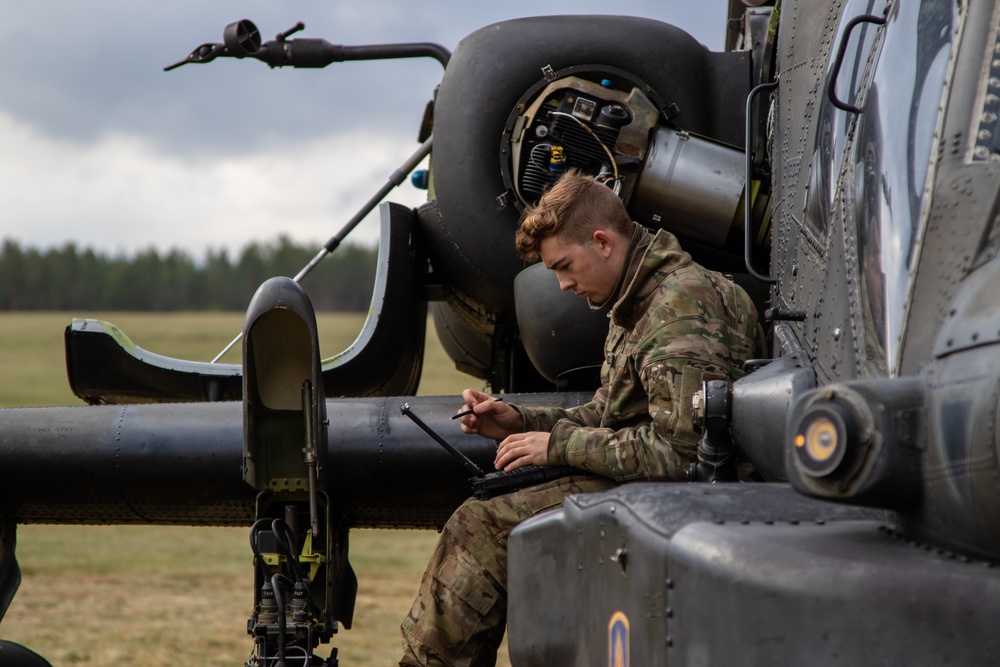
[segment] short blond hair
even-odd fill
[[[536,205],[525,209],[515,237],[515,245],[518,253],[527,260],[534,261],[538,259],[541,242],[548,237],[560,235],[567,241],[582,244],[587,242],[597,229],[610,229],[627,238],[631,235],[633,223],[621,199],[610,189],[592,177],[571,169],[561,176],[550,189],[545,192]]]

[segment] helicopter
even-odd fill
[[[520,215],[568,165],[609,182],[639,224],[672,231],[697,261],[743,284],[763,315],[770,351],[734,383],[706,383],[689,409],[704,433],[690,483],[634,483],[566,500],[562,508],[523,523],[510,536],[508,647],[513,665],[780,664],[997,664],[1000,645],[992,626],[1000,607],[1000,477],[996,431],[1000,381],[1000,303],[996,294],[1000,160],[1000,3],[937,0],[749,1],[730,0],[727,50],[711,52],[676,26],[630,16],[528,17],[487,26],[465,37],[452,52],[432,43],[345,47],[286,31],[266,43],[248,19],[226,26],[221,43],[205,43],[173,66],[204,65],[220,57],[260,60],[270,66],[317,68],[346,59],[432,57],[445,69],[421,124],[420,147],[389,181],[398,182],[429,153],[428,202],[415,209],[383,202],[377,279],[369,317],[356,343],[332,359],[319,357],[315,313],[294,277],[263,283],[246,312],[240,365],[165,358],[140,348],[109,322],[74,320],[65,335],[70,385],[88,407],[0,411],[0,613],[7,610],[19,578],[12,531],[18,522],[240,525],[251,528],[255,599],[247,628],[254,647],[246,664],[337,665],[318,651],[353,623],[357,581],[349,562],[348,534],[357,527],[438,527],[471,492],[467,477],[455,474],[449,450],[422,431],[441,432],[461,399],[415,396],[427,313],[455,365],[518,404],[571,405],[587,400],[598,381],[606,322],[558,286],[549,271],[518,259],[511,241]],[[447,443],[478,468],[490,470],[493,445],[475,436],[455,436]],[[765,484],[728,483],[714,474],[738,452],[752,462]],[[337,249],[338,234],[315,259]]]

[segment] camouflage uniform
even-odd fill
[[[548,464],[568,464],[595,473],[599,477],[568,477],[485,501],[467,500],[448,521],[422,580],[420,592],[402,627],[405,653],[400,665],[494,665],[506,622],[507,537],[512,529],[526,518],[560,506],[566,495],[610,489],[618,480],[683,479],[696,451],[698,437],[692,428],[691,397],[704,380],[739,378],[743,361],[760,354],[761,332],[754,306],[745,292],[725,277],[695,264],[670,233],[663,231],[644,239],[645,252],[632,258],[628,279],[611,311],[600,387],[589,403],[570,409],[517,407],[524,418],[525,431],[549,431]]]

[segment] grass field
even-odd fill
[[[22,585],[0,628],[0,637],[29,645],[57,666],[141,665],[147,667],[186,665],[212,667],[243,665],[251,647],[245,628],[252,601],[252,569],[246,529],[228,528],[25,525],[18,528],[17,555],[23,571]],[[354,627],[334,637],[343,667],[394,665],[399,657],[398,625],[409,608],[437,534],[431,531],[354,530],[351,535],[351,560],[360,580]],[[65,376],[62,335],[71,317],[63,312],[0,315],[0,407],[79,404],[69,390]],[[242,328],[243,313],[165,314],[102,313],[73,315],[108,320],[118,325],[139,345],[158,354],[209,361]],[[455,371],[430,328],[420,391],[422,395],[458,394],[464,386],[478,386],[480,381]],[[347,347],[361,329],[364,315],[319,315],[322,352],[326,357]],[[232,352],[224,361],[239,362],[238,353]],[[504,650],[498,665],[510,665]]]

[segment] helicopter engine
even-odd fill
[[[555,388],[594,389],[607,322],[570,295],[561,294],[553,277],[542,271],[519,276],[526,268],[510,241],[520,216],[565,169],[574,168],[605,181],[622,197],[634,220],[653,229],[665,228],[676,234],[695,259],[720,271],[743,273],[744,107],[729,100],[744,99],[751,81],[749,56],[745,53],[713,53],[676,26],[618,16],[515,19],[489,26],[466,37],[453,52],[434,103],[434,125],[448,130],[436,136],[431,174],[431,201],[419,211],[434,276],[441,282],[441,300],[430,305],[439,338],[459,369],[487,380],[495,390],[534,391]],[[573,317],[574,327],[560,327],[544,313]],[[572,41],[552,40],[559,35],[574,34]],[[762,215],[756,217],[755,228],[767,225]],[[528,307],[531,317],[520,315]]]
[[[574,168],[604,181],[621,196],[638,222],[653,228],[664,227],[680,235],[721,248],[740,217],[744,178],[744,152],[672,127],[668,114],[677,112],[675,105],[667,109],[649,85],[614,67],[578,66],[557,73],[543,68],[544,78],[523,95],[506,123],[500,153],[511,157],[500,164],[505,183],[519,208],[537,201],[566,168]]]

